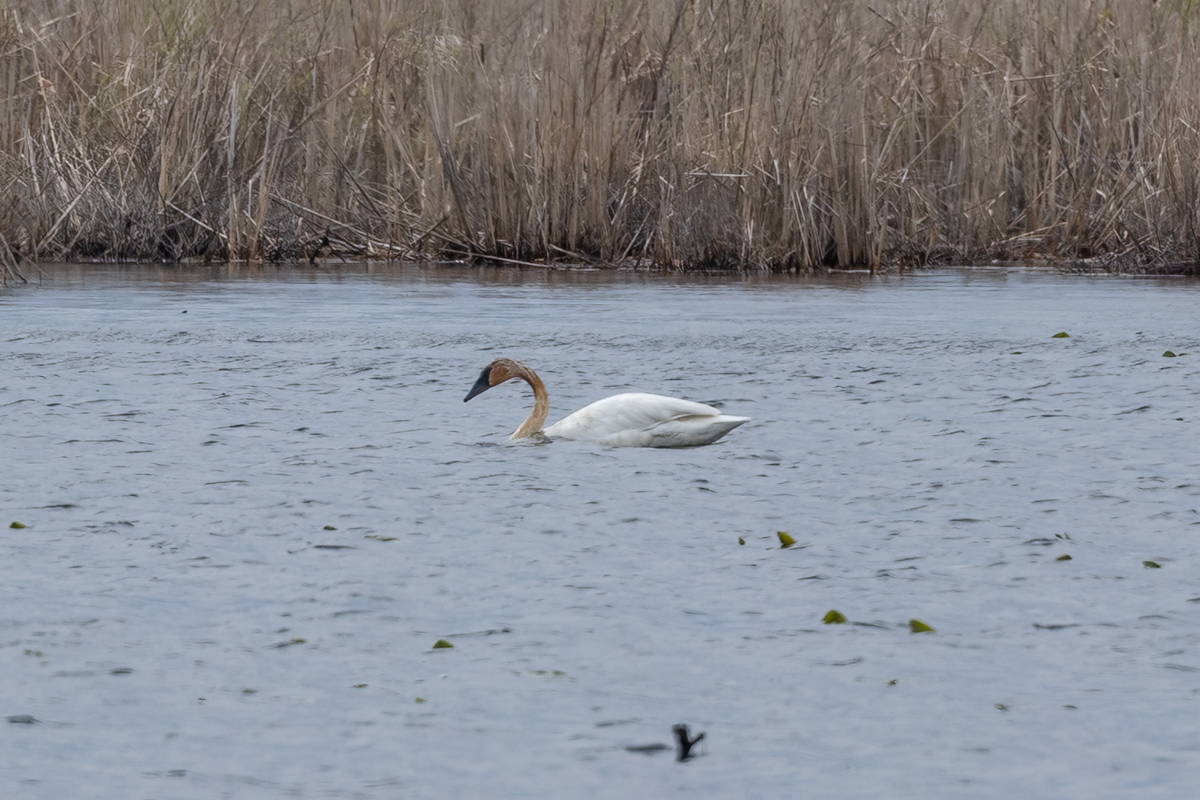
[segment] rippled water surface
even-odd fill
[[[1200,450],[1197,432],[1200,284],[1176,281],[1067,277],[1003,270],[811,281],[346,266],[322,271],[59,266],[41,282],[0,291],[0,718],[0,795],[16,798],[822,797],[826,798],[1186,797],[1200,781]],[[754,419],[714,446],[685,450],[609,449],[578,442],[506,444],[531,404],[526,387],[509,383],[462,404],[482,365],[501,353],[529,362],[549,384],[553,420],[609,393],[644,390],[708,402]],[[675,762],[672,724],[706,732],[697,759]],[[836,608],[848,623],[821,623]],[[911,634],[911,618],[936,630]]]

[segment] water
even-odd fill
[[[1200,779],[1200,462],[1195,413],[1200,364],[1196,282],[1038,275],[1013,269],[809,281],[345,266],[335,271],[57,267],[42,284],[0,289],[0,718],[0,790],[5,797],[726,797],[950,798],[1187,797]],[[525,386],[509,383],[462,404],[481,367],[500,353],[532,364],[549,384],[552,421],[610,392],[653,391],[708,402],[754,419],[714,446],[687,450],[607,449],[582,443],[506,444],[531,403]],[[672,723],[707,732],[694,761],[625,748],[671,742]],[[914,617],[937,632],[910,634]],[[831,608],[850,622],[823,625]],[[798,540],[782,550],[776,530]]]

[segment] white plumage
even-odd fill
[[[750,418],[723,414],[720,409],[692,401],[653,394],[637,393],[618,394],[598,401],[543,429],[549,409],[548,395],[541,380],[532,369],[512,359],[500,358],[486,366],[463,402],[511,378],[528,382],[534,391],[534,407],[529,416],[510,438],[518,439],[543,435],[550,437],[593,442],[608,446],[683,447],[711,444]]]

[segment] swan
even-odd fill
[[[543,382],[532,369],[520,362],[507,358],[498,358],[486,366],[464,399],[468,401],[492,387],[513,379],[525,380],[534,392],[534,406],[528,417],[510,436],[512,440],[542,436],[599,443],[608,446],[663,447],[684,447],[711,444],[750,418],[726,415],[714,407],[691,401],[647,393],[623,393],[594,402],[550,426],[542,429],[549,411],[549,398]]]

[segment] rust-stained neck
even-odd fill
[[[528,383],[534,392],[534,406],[528,417],[510,436],[510,440],[537,436],[543,429],[550,407],[548,393],[540,377],[528,366],[512,359],[502,358],[493,361],[488,368],[488,382],[492,387],[511,379],[519,379]]]
[[[547,390],[539,376],[530,368],[520,365],[523,371],[513,376],[525,380],[532,388],[534,395],[534,405],[530,414],[524,422],[515,430],[509,439],[517,439],[531,437],[540,434],[545,424],[550,406]]]

